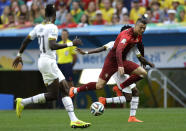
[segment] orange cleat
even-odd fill
[[[113,89],[114,92],[116,92],[117,96],[122,96],[123,95],[122,92],[118,87],[119,86],[114,86]]]
[[[130,116],[128,120],[128,122],[145,122],[143,121],[139,120],[134,116]]]
[[[99,97],[99,102],[103,104],[105,107],[106,103],[106,98],[102,97]]]
[[[74,88],[76,87],[71,87],[69,91],[69,95],[72,99],[73,98],[75,94],[74,93]]]

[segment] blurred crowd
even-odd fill
[[[147,18],[149,23],[157,23],[172,24],[177,23],[186,22],[186,0],[0,0],[0,29],[5,28],[24,28],[29,27],[42,22],[44,20],[45,12],[45,6],[49,3],[55,3],[56,8],[57,10],[56,15],[56,19],[55,24],[58,25],[58,28],[65,28],[84,27],[88,25],[106,25],[129,24],[134,24],[138,18],[145,14]]]

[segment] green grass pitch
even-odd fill
[[[0,131],[70,131],[74,130],[79,131],[79,130],[94,131],[186,131],[186,109],[182,108],[177,108],[163,109],[156,108],[152,109],[139,109],[137,112],[137,118],[144,121],[144,123],[129,123],[127,122],[129,114],[129,109],[106,109],[102,116],[92,116],[89,110],[75,110],[76,114],[79,118],[81,120],[93,123],[91,127],[84,129],[71,129],[69,125],[70,123],[69,119],[65,110],[28,110],[24,110],[21,119],[18,119],[15,114],[15,111],[0,111]]]

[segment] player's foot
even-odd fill
[[[24,106],[21,104],[22,98],[17,98],[16,101],[16,113],[19,118],[21,117],[22,110],[24,109]]]
[[[80,120],[78,120],[74,122],[72,120],[70,124],[71,128],[86,128],[90,126],[92,124],[90,123],[84,122]]]
[[[76,87],[71,87],[69,91],[69,95],[72,99],[74,96],[74,88]]]
[[[122,96],[122,91],[117,87],[119,86],[115,86],[114,85],[113,90],[117,95],[118,96]]]
[[[130,116],[128,120],[128,122],[144,122],[140,120],[139,120],[134,116]]]
[[[102,97],[99,97],[99,102],[103,104],[105,107],[106,103],[106,98]]]

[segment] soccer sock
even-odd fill
[[[67,97],[63,97],[62,100],[63,103],[65,108],[68,113],[69,117],[71,121],[77,121],[78,120],[74,112],[74,107],[72,101],[72,99],[70,97],[66,96]]]
[[[132,97],[132,99],[130,105],[130,116],[135,116],[136,115],[136,111],[138,107],[139,99],[139,97]]]
[[[130,77],[121,84],[120,85],[122,89],[132,84],[133,83],[134,83],[142,79],[142,77],[138,76],[139,75],[132,74]]]
[[[35,96],[23,99],[22,98],[21,104],[23,104],[25,106],[29,104],[36,103],[45,103],[46,101],[44,93],[40,94],[39,94]]]
[[[77,88],[77,92],[75,92],[74,90],[75,95],[78,91],[79,92],[92,90],[96,90],[96,82],[90,82],[90,83],[83,85]]]
[[[126,102],[125,96],[117,96],[119,97],[106,98],[106,103],[116,103],[120,104]]]

